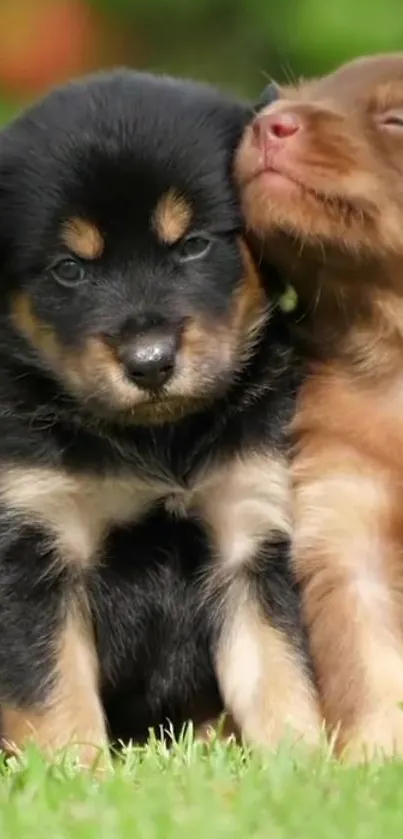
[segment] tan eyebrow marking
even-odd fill
[[[167,244],[173,244],[183,237],[189,228],[192,217],[192,207],[188,201],[174,190],[169,190],[159,200],[152,216],[152,225],[154,229],[161,241]]]
[[[64,244],[77,256],[88,260],[93,260],[100,257],[103,253],[105,244],[102,235],[96,225],[87,220],[78,218],[71,218],[63,224],[61,233]]]

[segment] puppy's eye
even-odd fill
[[[187,262],[204,258],[209,252],[213,244],[212,239],[205,235],[199,234],[191,234],[182,240],[175,249],[177,254],[178,259],[182,262]]]
[[[53,265],[50,271],[54,279],[62,285],[69,287],[73,287],[81,283],[85,278],[85,270],[82,264],[73,259],[63,259]]]
[[[388,128],[403,128],[403,110],[396,111],[391,111],[383,115],[381,119],[381,125]]]

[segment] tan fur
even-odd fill
[[[179,195],[173,190],[169,190],[159,201],[153,215],[152,223],[155,231],[162,242],[170,245],[174,244],[182,238],[188,231],[192,218],[193,212],[192,208],[187,199]]]
[[[99,386],[106,403],[117,403],[123,408],[131,407],[139,397],[137,388],[131,385],[125,377],[114,352],[101,338],[93,337],[88,339],[82,348],[75,350],[63,346],[52,327],[41,320],[34,311],[32,302],[26,293],[20,293],[14,298],[11,315],[15,326],[30,342],[50,368],[65,382],[74,393],[80,396],[96,394]]]
[[[20,292],[13,298],[11,309],[11,318],[18,331],[30,340],[31,344],[40,352],[42,356],[50,362],[52,366],[60,363],[60,358],[62,354],[62,349],[52,327],[41,321],[35,314],[30,297],[24,292]]]
[[[208,584],[208,590],[219,591],[221,616],[225,615],[216,660],[220,686],[226,704],[244,737],[251,742],[273,746],[288,732],[311,743],[319,741],[321,722],[312,684],[297,653],[283,634],[272,626],[255,601],[255,596],[248,583],[247,571],[251,569],[260,544],[266,540],[291,531],[289,478],[286,463],[277,457],[253,452],[209,471],[205,481],[197,485],[194,502],[210,528],[216,551],[216,566]]]
[[[233,573],[245,567],[256,554],[260,544],[274,533],[279,534],[290,535],[292,527],[291,516],[291,503],[289,474],[285,460],[271,453],[248,452],[225,463],[209,469],[204,480],[198,482],[195,502],[201,509],[204,517],[212,531],[220,560],[217,573]]]
[[[28,521],[44,525],[55,538],[56,554],[63,556],[62,562],[72,562],[78,567],[84,568],[95,560],[103,539],[111,525],[137,520],[144,515],[152,503],[165,497],[170,508],[175,510],[175,502],[181,510],[203,515],[218,541],[217,546],[223,559],[221,565],[224,572],[238,568],[255,552],[260,542],[273,532],[289,534],[291,530],[289,484],[286,463],[270,455],[253,454],[214,466],[195,477],[193,484],[186,488],[161,480],[146,481],[131,474],[101,476],[69,473],[61,469],[34,467],[29,468],[13,464],[3,468],[0,478],[0,498],[9,510],[10,524],[17,513]]]
[[[239,359],[248,355],[263,324],[269,313],[267,299],[256,264],[246,243],[241,238],[240,247],[244,268],[244,273],[239,286],[236,290],[229,316],[217,322],[193,318],[188,321],[184,328],[179,356],[176,392],[184,397],[191,389],[191,383],[201,368],[211,368],[211,377],[215,375],[217,369],[227,370],[237,364]],[[205,397],[209,396],[208,383],[206,379]]]
[[[77,747],[81,765],[87,767],[99,761],[103,766],[106,758],[107,740],[106,730],[100,701],[98,697],[98,676],[97,661],[92,637],[81,614],[76,610],[71,610],[67,617],[60,640],[53,688],[45,707],[38,709],[17,708],[2,706],[1,717],[2,734],[10,749],[17,752],[32,739],[41,750],[53,754],[58,750],[68,746]]]
[[[250,250],[245,241],[241,239],[240,245],[244,267],[244,275],[242,284],[236,296],[234,305],[232,310],[230,328],[232,334],[248,338],[247,341],[252,337],[253,338],[257,330],[261,327],[262,319],[267,313],[267,297],[263,288],[261,276],[256,267],[256,263],[252,257]]]
[[[45,526],[53,540],[57,565],[72,565],[80,573],[97,560],[102,543],[111,524],[137,520],[156,499],[166,498],[172,507],[174,498],[183,515],[193,514],[207,522],[216,554],[216,565],[208,587],[208,594],[218,590],[225,613],[224,634],[217,655],[217,665],[225,699],[245,737],[258,742],[272,745],[282,736],[289,724],[296,736],[312,740],[319,734],[320,724],[311,685],[297,654],[279,631],[271,628],[266,616],[260,613],[245,577],[261,541],[279,534],[289,534],[291,529],[289,476],[286,463],[274,456],[250,452],[235,460],[211,466],[197,477],[189,488],[177,487],[158,481],[149,484],[132,476],[101,477],[71,474],[60,470],[9,466],[0,477],[0,494],[10,516],[10,527],[16,514]],[[70,738],[72,720],[76,715],[76,705],[68,700],[71,678],[73,686],[81,677],[76,665],[85,660],[89,680],[94,670],[91,659],[80,652],[85,635],[82,625],[70,616],[63,638],[59,661],[60,678],[57,682],[50,708],[39,712],[5,708],[3,732],[5,738],[19,747],[30,731],[39,744],[56,741],[57,726],[63,724]],[[77,725],[80,732],[85,730],[86,705],[83,704],[83,722],[77,714]],[[93,702],[93,696],[88,687],[88,702]]]
[[[228,742],[233,741],[238,741],[239,737],[239,733],[232,719],[227,713],[217,718],[208,720],[195,728],[195,739],[200,741],[209,743],[217,738]]]
[[[235,293],[230,314],[216,322],[189,320],[185,326],[177,361],[177,370],[159,402],[127,379],[114,349],[100,336],[89,336],[81,345],[74,348],[64,346],[53,328],[39,318],[28,294],[21,292],[14,297],[11,309],[11,317],[15,327],[29,341],[45,364],[63,383],[72,394],[97,405],[97,413],[112,414],[119,421],[126,423],[161,423],[178,419],[204,405],[214,394],[214,385],[218,370],[224,374],[238,365],[239,359],[248,354],[267,314],[267,302],[260,278],[247,245],[240,241],[245,269],[243,279]]]
[[[59,470],[16,466],[10,465],[9,469],[4,468],[0,478],[0,494],[2,501],[10,511],[10,524],[17,513],[28,521],[38,523],[45,527],[54,541],[56,564],[72,564],[81,570],[96,560],[103,540],[111,526],[139,518],[158,497],[162,497],[169,491],[162,481],[148,484],[132,475],[125,476],[113,475],[107,477],[72,474]]]
[[[71,252],[82,259],[89,260],[94,260],[102,256],[104,249],[104,242],[102,234],[96,226],[90,221],[78,218],[72,218],[63,224],[61,234],[62,241]]]
[[[286,464],[273,456],[253,454],[214,466],[197,476],[188,488],[177,486],[161,479],[148,482],[131,474],[105,476],[69,473],[61,469],[57,470],[40,467],[29,468],[11,464],[0,473],[0,497],[10,512],[10,522],[16,513],[30,521],[45,525],[56,538],[56,542],[62,555],[83,568],[95,559],[101,543],[111,525],[139,519],[156,500],[166,498],[169,506],[175,508],[174,498],[182,510],[196,512],[205,518],[217,539],[223,569],[237,569],[255,552],[260,542],[273,532],[289,534],[291,530],[289,484]]]
[[[337,751],[356,761],[378,752],[403,754],[403,430],[403,192],[403,129],[387,123],[389,117],[403,114],[403,54],[358,60],[328,76],[283,89],[281,98],[266,113],[293,114],[301,129],[285,142],[266,140],[260,159],[251,128],[245,135],[236,161],[247,220],[253,232],[264,239],[270,258],[289,274],[305,310],[305,323],[316,361],[300,395],[294,430],[296,453],[294,468],[296,526],[294,567],[302,587],[303,608],[328,729],[336,739]]]
[[[49,368],[75,396],[96,400],[100,414],[103,410],[108,415],[117,411],[117,418],[125,422],[162,421],[187,411],[182,399],[160,406],[154,402],[146,405],[147,395],[127,379],[115,352],[101,337],[93,336],[87,339],[83,345],[76,349],[68,348],[62,344],[52,327],[41,320],[34,311],[32,302],[26,293],[19,293],[13,300],[11,316],[15,326],[29,341]]]
[[[243,585],[231,588],[227,606],[227,615],[216,655],[216,664],[220,686],[227,705],[240,727],[243,736],[247,742],[274,748],[287,736],[314,745],[320,742],[321,720],[312,684],[299,659],[298,654],[292,644],[281,631],[271,626],[266,616],[260,614],[258,606]]]

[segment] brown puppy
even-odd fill
[[[337,750],[357,759],[378,752],[403,754],[403,471],[403,53],[357,60],[322,79],[280,89],[270,86],[267,105],[246,132],[236,163],[246,217],[254,236],[263,241],[269,257],[287,271],[299,295],[305,322],[315,339],[316,358],[310,380],[302,389],[295,425],[297,448],[295,464],[296,512],[295,569],[302,585],[304,610],[327,723],[335,737]]]

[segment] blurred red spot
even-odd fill
[[[0,0],[0,85],[13,95],[28,96],[72,76],[79,74],[96,63],[98,46],[101,38],[101,23],[95,11],[86,4],[85,0]]]

